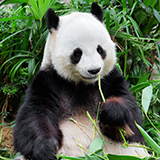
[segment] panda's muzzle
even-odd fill
[[[98,76],[98,72],[99,74],[101,70],[101,67],[99,68],[87,70],[87,75],[85,75],[85,76],[81,74],[82,78],[86,80],[90,80],[94,81],[97,80]]]
[[[95,68],[97,69],[88,70],[88,73],[92,75],[96,75],[100,72],[101,68]]]
[[[90,76],[85,76],[87,77],[83,76],[81,76],[85,79],[91,80],[96,79],[97,79],[97,76],[101,69],[102,68],[98,68],[90,70],[86,71],[88,72]]]
[[[90,80],[97,79],[97,76],[87,77],[81,76],[84,78],[82,79]]]

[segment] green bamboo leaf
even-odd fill
[[[104,157],[99,158],[101,157],[95,156],[90,156],[90,159],[93,160],[109,160],[107,158],[103,156]],[[75,160],[76,160],[76,159],[75,158]]]
[[[13,159],[7,158],[0,156],[0,159],[5,160],[11,160]]]
[[[33,49],[31,53],[31,55],[35,53],[36,49],[43,43],[41,42],[45,42],[48,34],[49,32],[47,29],[38,40],[36,43],[36,44]]]
[[[110,10],[107,8],[106,7],[105,14],[105,20],[104,21],[107,29],[109,32],[110,26]]]
[[[33,0],[29,0],[29,3],[31,6],[32,13],[35,15],[35,18],[41,21],[43,17],[47,11],[49,7],[50,7],[53,2],[53,0],[51,3],[51,0],[43,1],[45,0],[36,0],[38,1]]]
[[[155,22],[155,19],[151,17],[148,22],[146,28],[145,26],[144,34],[149,34]]]
[[[133,7],[132,5],[131,11],[129,15],[130,16],[131,16],[135,8],[138,3],[138,1],[136,1],[135,3],[134,1]]]
[[[37,1],[39,5],[39,7],[43,5],[43,0],[39,0]],[[44,4],[45,2],[45,0],[44,0]]]
[[[140,83],[147,82],[150,75],[150,73],[146,74],[148,73],[143,73],[139,79],[137,83],[137,84]]]
[[[128,1],[130,8],[133,6],[133,1],[132,0],[128,0]]]
[[[25,54],[27,55],[17,55],[13,57],[12,57],[7,60],[1,65],[0,70],[2,69],[4,65],[10,61],[12,61],[14,59],[19,58],[23,58],[21,57],[26,58],[24,57],[28,58],[32,58],[32,56]]]
[[[44,10],[45,8],[44,13],[45,14],[48,9],[49,7],[50,9],[50,7],[53,3],[55,1],[49,0],[47,1],[45,1],[44,6]]]
[[[105,145],[105,141],[99,138],[96,138],[91,142],[89,150],[94,153],[96,151],[100,149],[103,149],[101,148]],[[89,155],[92,155],[92,153],[89,153]]]
[[[160,24],[160,15],[157,10],[153,8],[153,13],[154,15]]]
[[[38,0],[37,2],[38,4],[38,8],[40,17],[40,21],[41,20],[44,14],[43,14],[45,10],[44,5],[44,3],[49,1],[50,0],[44,1],[44,2],[43,4],[43,0]]]
[[[27,50],[27,48],[29,44],[29,36],[30,30],[27,30],[25,33],[25,35],[23,39],[22,50]],[[33,16],[31,16],[28,21],[27,24],[27,26],[31,26],[33,22],[32,19]]]
[[[136,46],[138,42],[139,44],[138,39],[138,38],[133,36],[133,35],[130,34],[125,32],[119,31],[117,33],[116,32],[116,30],[112,28],[109,30],[109,32],[111,35],[115,35],[115,32],[116,34],[116,37],[121,38],[127,40],[131,43],[132,43],[136,44]],[[134,42],[136,41],[136,43],[135,43]]]
[[[0,149],[0,154],[3,152],[8,152],[8,149]]]
[[[23,56],[21,57],[25,56],[29,56],[31,53],[31,52],[23,50],[8,50],[10,51],[5,51],[0,53],[0,55],[3,55],[7,53],[13,52],[17,53],[16,52],[22,53],[26,53],[26,55],[22,54],[23,55],[20,54],[16,56],[20,57]],[[14,57],[12,57],[14,60],[15,55]],[[16,44],[20,44],[18,43],[20,42],[16,43]],[[10,46],[9,45],[9,47],[10,47]]]
[[[121,0],[123,9],[123,14],[125,15],[127,11],[126,2],[126,0]]]
[[[15,35],[27,30],[28,29],[30,28],[24,28],[26,29],[19,30],[19,31],[12,34],[1,41],[0,40],[0,44],[1,44],[10,38],[14,36],[15,36]]]
[[[29,80],[31,80],[33,76],[33,72],[35,67],[35,59],[33,58],[29,61],[28,68],[28,76]]]
[[[114,21],[116,30],[117,31],[119,27],[118,19],[116,14],[115,9],[112,8],[111,11],[112,9],[112,13],[114,17]]]
[[[131,86],[130,90],[132,93],[140,90],[148,86],[153,83],[152,79],[151,81],[145,82],[140,83],[133,86]]]
[[[131,25],[125,25],[126,30],[129,35],[129,26]],[[128,21],[127,20],[125,16],[123,16],[123,19],[126,24],[127,24]],[[122,29],[121,25],[120,28]],[[126,49],[127,49],[127,48],[126,47]]]
[[[21,17],[13,17],[1,18],[0,21],[1,22],[9,21],[14,20],[21,20],[28,19],[33,16],[23,16]]]
[[[121,31],[122,29],[123,31],[123,28],[129,29],[127,28],[131,25],[129,20],[125,20],[127,19],[123,17],[124,21],[124,22],[121,23],[119,27]],[[129,33],[128,30],[127,33]]]
[[[156,44],[157,51],[159,59],[160,62],[160,40],[159,43]]]
[[[140,51],[142,58],[142,59],[144,62],[148,67],[151,66],[150,62],[146,59],[142,49],[141,47],[138,47]]]
[[[145,10],[141,10],[138,12],[134,12],[134,13],[136,17],[136,19],[139,25],[143,23],[144,22],[145,24],[146,17],[149,15],[145,12],[143,11]]]
[[[117,61],[115,65],[116,67],[120,72],[123,76],[123,72],[121,68],[121,67]]]
[[[85,157],[82,157],[78,156],[80,157],[76,157],[64,156],[58,156],[65,159],[74,160],[85,160]]]
[[[133,156],[123,155],[107,154],[107,156],[109,159],[110,160],[143,160],[141,158]]]
[[[154,7],[155,3],[156,5],[157,0],[143,0],[143,3],[148,7]]]
[[[99,157],[104,157],[104,153],[103,149],[98,149],[100,150],[95,151],[95,154],[101,156]]]
[[[0,149],[0,154],[4,154],[6,152],[7,154],[8,150],[9,149]],[[1,141],[0,140],[0,142],[1,142]]]
[[[32,72],[32,75],[35,75],[36,71],[37,70],[38,70],[39,65],[41,61],[39,61],[35,66]]]
[[[134,28],[135,32],[137,36],[138,37],[142,37],[143,35],[143,34],[138,25],[136,21],[131,17],[127,15],[126,14],[127,17],[131,22]]]
[[[42,2],[40,3],[39,4],[39,10],[41,14],[41,20],[45,14],[50,6],[50,1],[52,0],[46,0],[48,1],[45,0],[44,2],[41,0],[40,1]]]
[[[145,112],[146,114],[148,111],[148,110],[152,96],[152,85],[151,85],[147,87],[142,90],[142,105]]]
[[[32,14],[34,15],[37,20],[40,20],[40,15],[37,2],[36,0],[29,0],[29,4],[31,5]]]
[[[6,0],[2,2],[1,5],[8,4],[21,3],[27,3],[27,0]]]
[[[129,49],[127,50],[126,50],[122,52],[117,52],[117,56],[121,56],[125,54],[129,53],[130,49]]]
[[[9,74],[9,77],[11,74],[11,81],[15,80],[14,79],[14,77],[16,73],[22,64],[27,61],[27,59],[23,59],[23,60],[17,62],[11,70]]]
[[[85,152],[85,160],[91,160],[91,159]]]
[[[141,126],[136,123],[135,123],[138,128],[142,134],[144,138],[151,148],[158,154],[160,154],[160,146],[153,140]]]

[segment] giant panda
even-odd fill
[[[55,160],[57,154],[61,153],[65,155],[74,156],[82,156],[81,148],[76,145],[80,143],[84,148],[88,149],[92,140],[93,134],[93,125],[86,114],[87,110],[94,120],[97,114],[97,110],[100,102],[98,122],[98,127],[105,138],[106,144],[103,148],[106,153],[129,155],[146,155],[145,151],[141,148],[130,147],[122,148],[123,141],[119,129],[120,127],[126,131],[126,140],[133,144],[137,144],[137,142],[143,142],[143,138],[134,121],[142,126],[142,117],[138,106],[134,97],[129,90],[127,83],[117,68],[115,67],[116,59],[115,45],[112,41],[103,23],[103,15],[102,10],[96,2],[92,2],[91,13],[84,13],[74,12],[68,15],[58,17],[52,9],[49,9],[47,13],[47,26],[49,33],[45,47],[43,60],[39,71],[30,84],[25,95],[24,101],[19,110],[16,119],[16,124],[14,128],[14,149],[19,152],[27,159],[38,160]],[[102,91],[106,100],[103,102],[99,91],[98,80],[98,75],[100,75]],[[73,118],[79,125],[68,119]],[[95,132],[95,137],[100,137],[99,133]]]

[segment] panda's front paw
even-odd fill
[[[119,128],[126,129],[124,128],[129,128],[128,124],[131,118],[131,116],[129,110],[124,102],[123,98],[119,97],[110,97],[110,98],[105,100],[107,101],[101,105],[101,108],[99,118],[99,125],[102,132],[104,134],[110,138],[114,140],[121,141],[122,139],[121,134],[120,136]]]
[[[32,155],[32,160],[57,160],[56,154],[57,146],[59,146],[55,143],[57,143],[55,139],[53,138],[48,138],[42,137],[44,138],[39,137],[41,138],[37,138],[34,143],[34,147]]]
[[[123,98],[117,97],[112,97],[108,99],[107,98],[105,103],[102,103],[101,108],[100,115],[99,117],[101,122],[105,125],[118,127],[122,127],[128,122],[129,118],[130,114],[129,116],[129,111],[127,107],[123,101]]]
[[[29,138],[26,144],[26,140],[22,138],[21,141],[16,141],[15,144],[15,149],[20,152],[24,156],[24,160],[57,160],[56,155],[57,145],[54,144],[56,140],[54,139],[47,138],[43,137],[37,137],[37,138],[33,140],[29,140]],[[15,160],[20,160],[18,156]],[[24,145],[25,143],[25,147]]]

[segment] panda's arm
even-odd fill
[[[122,138],[119,131],[119,126],[127,132],[127,136],[126,138],[130,141],[139,141],[139,142],[143,141],[142,135],[141,135],[139,131],[135,125],[134,121],[141,125],[142,123],[142,116],[141,116],[139,108],[134,97],[129,90],[128,84],[127,83],[124,79],[120,72],[119,73],[118,69],[114,68],[112,72],[107,76],[105,78],[102,82],[102,88],[104,95],[106,99],[106,102],[102,104],[101,108],[100,119],[100,126],[103,133],[109,137],[114,140],[120,141],[123,139]]]
[[[58,125],[58,117],[59,111],[57,99],[58,99],[57,95],[55,91],[56,89],[53,84],[54,80],[51,73],[47,72],[40,71],[35,77],[31,83],[26,93],[24,102],[20,108],[18,112],[16,120],[16,124],[14,128],[14,146],[16,151],[21,152],[26,158],[34,160],[44,160],[56,159],[56,150],[61,144],[62,135]]]

